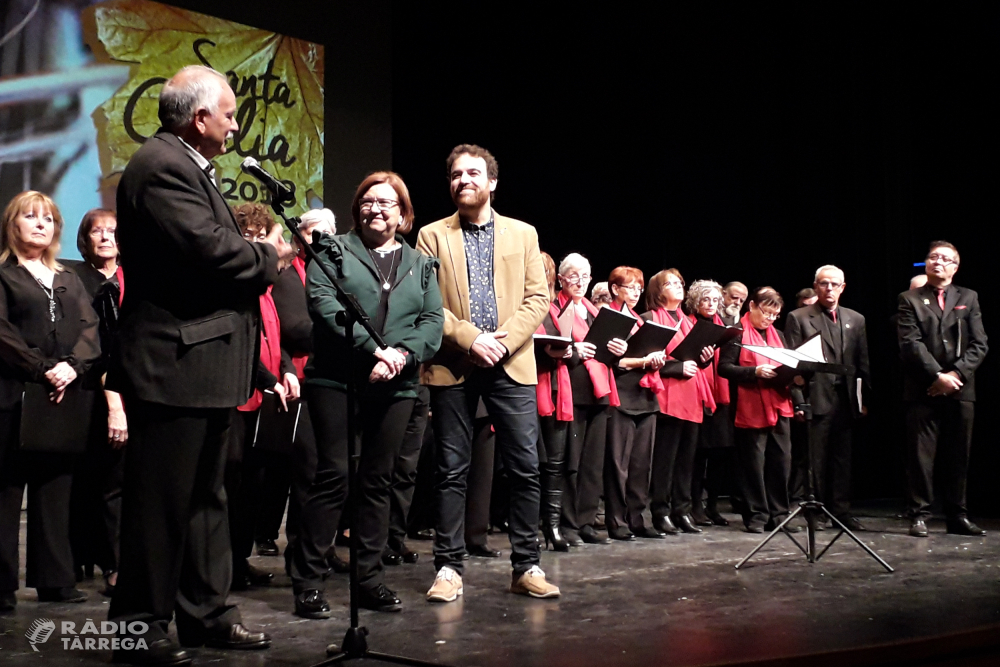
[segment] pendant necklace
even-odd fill
[[[48,298],[49,313],[51,323],[56,321],[54,293],[54,284],[52,288],[47,288],[41,280],[36,276],[34,276],[36,281]]]
[[[387,275],[383,275],[375,258],[372,249],[368,249],[370,255],[372,259],[379,277],[383,281],[382,288],[385,292],[391,290],[389,279],[392,275],[393,269],[395,262],[395,252],[397,248],[385,252],[378,250],[375,251],[384,259],[385,254],[392,253],[389,270]]]

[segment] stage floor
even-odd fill
[[[763,660],[916,640],[1000,623],[1000,520],[978,522],[990,532],[984,539],[945,535],[943,521],[932,521],[928,540],[907,536],[908,522],[873,504],[856,512],[870,530],[860,536],[897,570],[891,575],[844,536],[817,564],[812,564],[781,534],[739,572],[733,567],[762,537],[743,532],[731,514],[728,528],[707,528],[703,534],[582,547],[565,554],[543,552],[542,567],[563,592],[559,601],[534,600],[510,594],[509,546],[504,534],[490,536],[491,545],[505,551],[499,560],[473,559],[467,563],[464,599],[452,604],[430,605],[423,598],[434,577],[429,541],[409,543],[421,555],[419,564],[387,568],[387,583],[405,603],[402,614],[382,614],[361,610],[361,623],[368,628],[370,649],[456,665],[545,665],[549,667],[595,665],[702,665]],[[253,558],[252,563],[277,574],[271,587],[233,595],[248,626],[271,633],[274,647],[262,652],[197,651],[195,665],[310,665],[324,660],[326,645],[341,641],[348,623],[347,575],[335,575],[326,589],[335,614],[328,621],[302,620],[292,614],[292,596],[281,558]],[[0,617],[0,664],[82,665],[108,663],[110,651],[64,649],[59,629],[34,651],[24,635],[35,618],[74,621],[80,629],[87,620],[104,621],[108,606],[99,579],[81,584],[91,598],[81,605],[38,604],[33,589],[21,590],[16,614]],[[818,533],[824,544],[834,533]]]

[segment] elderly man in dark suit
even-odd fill
[[[226,605],[232,570],[223,479],[226,455],[225,440],[232,408],[245,402],[251,393],[260,337],[258,296],[278,278],[279,262],[291,261],[292,251],[276,227],[265,243],[250,243],[242,237],[231,210],[219,191],[210,159],[225,152],[225,141],[237,130],[235,97],[224,76],[203,66],[186,67],[165,84],[158,104],[162,128],[136,152],[123,174],[117,191],[118,231],[121,250],[130,257],[129,277],[120,319],[120,347],[110,369],[107,386],[123,394],[130,430],[124,486],[120,577],[108,616],[111,621],[147,624],[147,650],[116,651],[115,662],[180,665],[190,663],[190,655],[167,638],[167,626],[176,611],[178,636],[183,645],[225,648],[267,648],[269,636],[244,629],[237,607]]]
[[[840,521],[852,531],[864,530],[862,524],[850,514],[852,428],[855,420],[867,414],[866,404],[870,385],[868,346],[864,315],[838,304],[846,286],[843,270],[827,264],[816,271],[813,287],[818,301],[789,313],[784,332],[790,347],[796,347],[817,334],[821,335],[825,357],[828,362],[854,367],[854,375],[846,376],[823,373],[814,373],[808,383],[808,395],[813,414],[809,436],[811,446],[816,495]]]
[[[959,267],[960,257],[954,245],[945,241],[931,243],[926,262],[927,285],[899,294],[898,337],[904,373],[904,401],[906,405],[907,475],[911,525],[910,534],[917,537],[927,537],[926,521],[933,498],[934,457],[939,453],[944,471],[939,477],[942,484],[948,533],[981,537],[986,533],[967,518],[966,485],[974,415],[975,389],[975,372],[987,354],[988,348],[977,292],[953,285],[952,280]]]

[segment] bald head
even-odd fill
[[[159,117],[163,127],[182,139],[197,152],[209,160],[226,152],[226,141],[240,128],[235,120],[236,108],[236,98],[225,77],[220,73],[210,68],[198,65],[183,68],[163,86],[159,100]]]

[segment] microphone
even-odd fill
[[[274,201],[279,204],[294,202],[294,196],[290,189],[271,175],[261,166],[257,160],[252,157],[248,157],[241,163],[241,170],[259,181],[270,193]]]

